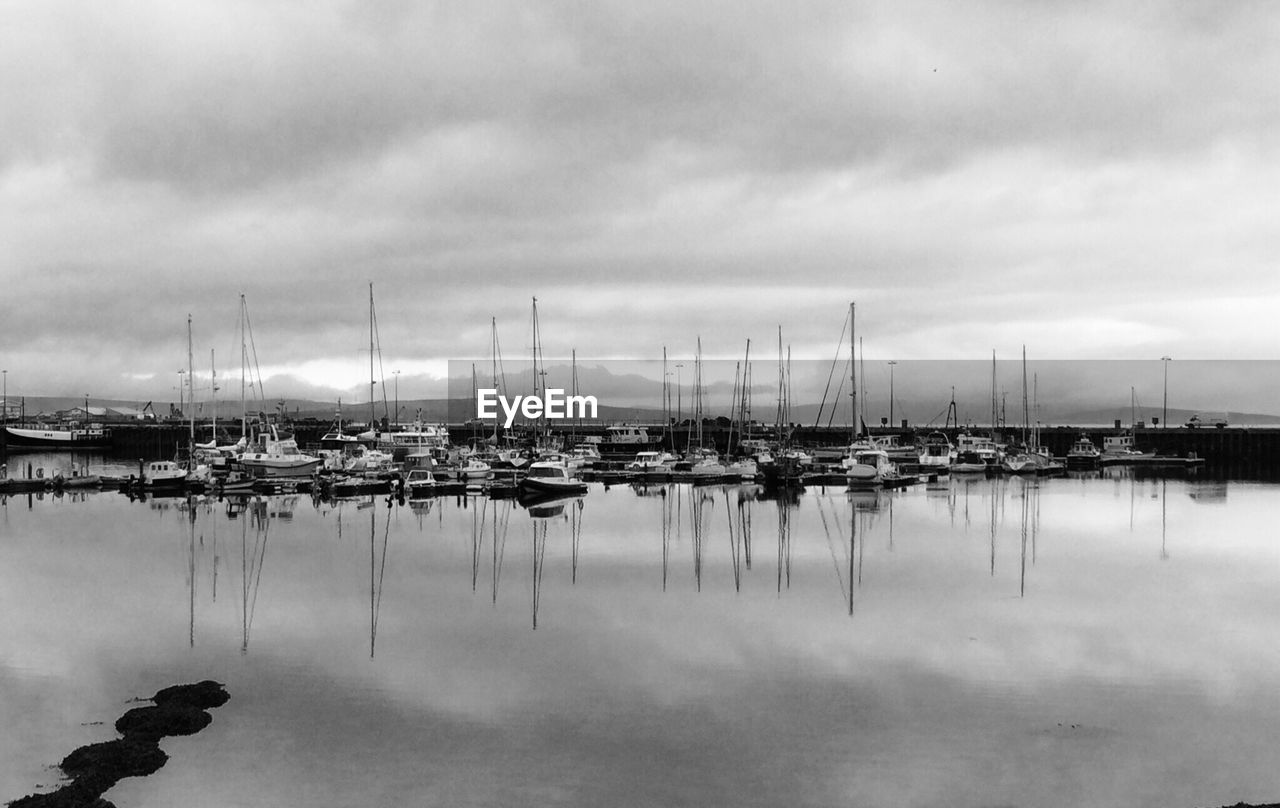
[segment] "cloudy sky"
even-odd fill
[[[646,358],[693,353],[698,336],[708,357],[740,357],[746,340],[776,345],[778,325],[796,358],[829,358],[853,299],[868,360],[1014,358],[1023,346],[1042,359],[1275,358],[1280,343],[1277,203],[1280,9],[1268,4],[794,3],[18,2],[0,5],[0,312],[4,324],[0,355],[10,393],[174,399],[191,314],[197,366],[238,374],[237,310],[245,294],[268,397],[368,392],[368,284],[373,283],[384,371],[400,370],[400,396],[424,395],[447,360],[489,356],[491,317],[506,356],[527,351],[535,295],[547,356]]]

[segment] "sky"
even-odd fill
[[[727,360],[782,337],[796,360],[828,359],[837,344],[852,301],[867,361],[1011,358],[1131,360],[1188,359],[1278,359],[1280,139],[1279,7],[1262,3],[1141,3],[377,2],[12,2],[0,4],[0,361],[8,393],[173,400],[187,362],[188,314],[197,377],[239,375],[241,294],[249,310],[255,350],[267,397],[368,397],[370,287],[372,283],[380,370],[405,399],[435,392],[451,361],[489,358],[493,322],[505,357],[528,355],[534,296],[546,356],[608,360],[695,356]]]

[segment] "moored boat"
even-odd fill
[[[519,489],[522,494],[532,494],[541,495],[545,494],[566,496],[576,494],[586,494],[587,484],[572,477],[570,471],[563,462],[553,461],[537,461],[530,465],[527,474],[519,483]]]
[[[100,424],[95,423],[82,426],[77,423],[50,425],[5,426],[6,445],[11,448],[37,448],[49,450],[68,449],[107,448],[111,446],[111,432]]]

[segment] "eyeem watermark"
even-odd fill
[[[597,400],[595,396],[565,395],[564,389],[550,388],[545,391],[545,398],[534,395],[524,396],[518,395],[511,399],[499,394],[496,388],[479,388],[476,395],[477,418],[484,420],[496,420],[499,416],[496,408],[500,406],[505,419],[503,428],[510,428],[519,413],[529,420],[543,417],[550,419],[587,418],[597,419]]]

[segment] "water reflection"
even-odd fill
[[[400,503],[382,497],[298,505],[296,496],[128,500],[120,495],[33,499],[34,509],[6,509],[0,542],[0,598],[7,611],[5,704],[56,704],[68,689],[131,694],[151,671],[218,672],[236,695],[202,745],[209,760],[186,756],[191,780],[148,782],[146,797],[117,805],[176,804],[195,780],[211,804],[233,804],[293,802],[301,784],[347,798],[354,789],[413,804],[445,801],[436,787],[496,804],[537,804],[557,792],[570,804],[736,803],[965,805],[1228,804],[1237,792],[1179,773],[1191,761],[1210,761],[1253,795],[1280,786],[1265,756],[1279,716],[1276,609],[1279,554],[1266,532],[1280,496],[1276,487],[1179,480],[1107,475],[1081,479],[954,480],[897,491],[847,493],[835,488],[779,497],[748,486],[619,486],[563,502],[534,504],[461,496]],[[46,761],[24,762],[10,795],[28,793]],[[746,765],[790,774],[773,785],[738,780]],[[306,750],[306,766],[276,751]],[[481,799],[475,783],[499,783]]]

